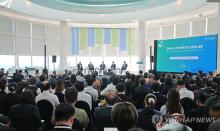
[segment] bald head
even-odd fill
[[[105,100],[108,105],[114,105],[118,100],[118,93],[116,91],[112,90],[109,90],[105,92],[104,96]]]

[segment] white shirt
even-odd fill
[[[187,88],[182,88],[179,90],[180,98],[181,99],[186,98],[186,97],[191,99],[194,100],[194,93],[192,91],[185,89]]]
[[[43,91],[43,93],[41,93],[36,97],[35,101],[36,103],[41,100],[49,100],[47,101],[51,102],[51,104],[52,104],[54,109],[60,104],[57,96],[53,94],[48,91]]]
[[[84,92],[91,94],[93,98],[93,101],[97,101],[98,97],[98,91],[91,86],[86,86],[88,87],[84,88]]]
[[[112,84],[108,84],[106,88],[102,91],[101,90],[101,95],[104,95],[106,91],[110,90],[117,91],[116,86],[111,83]]]
[[[88,103],[90,107],[90,111],[92,108],[92,99],[91,95],[88,94],[83,91],[79,92],[78,93],[78,101],[83,101]]]

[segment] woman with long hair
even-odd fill
[[[175,113],[178,113],[184,116],[184,110],[180,103],[180,96],[178,91],[175,90],[177,89],[170,89],[167,96],[167,103],[163,106],[161,107],[160,112],[163,114],[161,115],[169,116]]]

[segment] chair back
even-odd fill
[[[37,127],[36,129],[34,122],[32,118],[29,118],[25,116],[21,115],[16,115],[12,117],[10,123],[12,127],[17,129],[17,131],[37,131]]]
[[[41,100],[37,102],[37,105],[39,109],[42,121],[43,119],[44,121],[43,126],[45,131],[50,131],[53,127],[51,124],[51,119],[53,112],[53,105],[47,100]]]

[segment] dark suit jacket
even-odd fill
[[[24,76],[21,74],[15,74],[14,78],[14,82],[18,82],[22,81],[23,78],[24,80]]]
[[[116,68],[116,64],[112,64],[111,67],[112,70],[115,70]]]
[[[114,126],[111,120],[111,113],[112,107],[99,107],[95,108],[94,116],[94,120],[95,126],[96,131],[103,131],[104,129],[104,127],[112,127]]]
[[[145,87],[143,86],[139,86],[141,87],[137,87],[134,91],[134,93],[133,97],[134,103],[137,108],[143,108],[144,106],[144,102],[145,96],[149,93],[151,92]]]
[[[208,112],[207,114],[204,108],[204,106],[202,106],[200,107],[195,108],[190,111],[190,117],[195,118],[207,118],[209,117]],[[208,129],[208,125],[209,127],[210,122],[205,122],[207,123],[201,122],[196,122],[194,121],[186,124],[191,127],[193,131],[207,131]]]
[[[18,131],[16,129],[7,127],[0,125],[0,131]]]
[[[20,100],[20,96],[18,94],[12,93],[7,94],[5,97],[4,97],[0,103],[0,105],[1,109],[0,107],[1,113],[2,113],[7,116],[8,116],[8,114],[10,107],[14,105],[19,104]]]
[[[89,71],[90,70],[94,70],[94,65],[92,64],[88,64]]]
[[[77,64],[77,69],[82,71],[83,69],[83,68],[82,64]]]
[[[157,101],[155,107],[156,110],[160,110],[160,109],[166,102],[166,97],[160,93],[152,93],[157,97]]]
[[[155,112],[159,112],[159,111],[148,109],[150,108],[144,108],[144,109],[138,112],[138,116],[139,116],[138,118],[137,127],[139,127],[145,130],[146,131],[156,131],[156,129],[153,124],[152,121],[152,117],[157,113]]]
[[[106,66],[105,64],[101,64],[100,66],[100,70],[104,70]]]
[[[9,116],[10,120],[14,120],[12,119],[16,116],[21,116],[26,118],[30,120],[31,120],[33,121],[29,123],[32,123],[35,128],[40,128],[41,126],[41,119],[39,110],[37,106],[29,104],[18,104],[13,106],[12,106],[9,112]],[[26,121],[16,121],[21,123],[18,124],[22,124],[22,125],[26,123]],[[13,122],[14,121],[10,122],[13,123]],[[13,124],[12,125],[13,127]]]
[[[121,68],[121,70],[126,70],[128,65],[127,64],[123,64]]]
[[[119,100],[121,102],[131,102],[131,99],[125,95],[123,94],[118,94]]]

